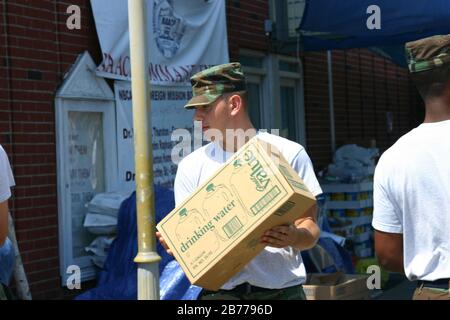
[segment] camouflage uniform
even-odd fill
[[[190,109],[200,106],[204,106],[212,103],[218,99],[222,94],[241,91],[245,91],[245,79],[244,74],[242,71],[240,63],[234,62],[233,63],[223,64],[204,70],[191,77],[191,81],[193,93],[193,97],[185,106],[185,108]]]
[[[450,35],[439,35],[406,43],[405,48],[408,65],[411,73],[415,73],[430,70],[441,66],[450,62]]]
[[[216,292],[204,290],[200,295],[199,299],[202,300],[306,300],[306,296],[304,292],[303,287],[299,285],[281,289],[270,289],[255,287],[246,283],[238,286],[231,290],[220,290]]]

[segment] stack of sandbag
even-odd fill
[[[117,191],[115,192],[98,193],[87,205],[87,214],[86,214],[83,226],[92,234],[97,235],[90,245],[84,248],[87,252],[92,254],[92,262],[98,267],[102,268],[110,246],[115,237],[117,230],[117,225],[118,213],[122,202],[129,197],[130,193]]]
[[[325,179],[335,182],[351,183],[360,182],[372,178],[375,168],[375,160],[379,155],[379,150],[376,148],[365,148],[352,144],[341,146],[336,152],[333,157],[333,162],[327,167]]]
[[[115,234],[110,236],[99,236],[94,239],[89,246],[85,247],[85,251],[92,254],[91,260],[95,266],[100,267],[98,268],[103,268],[105,260],[106,260],[109,249],[112,243],[115,238]]]

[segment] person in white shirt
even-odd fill
[[[14,181],[8,158],[2,146],[0,144],[0,246],[3,246],[7,236],[8,232],[8,200],[11,195],[10,187],[14,185]]]
[[[194,120],[202,122],[202,129],[212,142],[196,150],[187,156],[179,163],[174,185],[175,201],[177,206],[188,197],[232,156],[250,137],[256,135],[261,139],[276,146],[303,180],[311,192],[316,196],[322,192],[314,172],[311,160],[302,146],[287,139],[263,132],[256,132],[248,115],[245,87],[245,78],[240,64],[236,62],[213,67],[198,73],[191,78],[194,96],[185,107],[195,109]],[[300,251],[312,248],[318,240],[320,233],[316,220],[317,207],[313,207],[304,217],[297,220],[291,225],[278,226],[266,231],[261,241],[266,244],[265,249],[251,261],[238,273],[222,286],[219,291],[203,291],[199,299],[306,299],[301,285],[306,279],[306,273]],[[158,232],[157,237],[170,254],[170,249]],[[226,133],[230,131],[240,133],[230,138]],[[245,139],[245,132],[254,132]]]
[[[381,264],[391,271],[404,272],[409,280],[419,282],[412,299],[450,299],[449,287],[450,277],[450,35],[431,37],[407,43],[406,50],[411,76],[425,102],[425,118],[423,123],[403,136],[381,156],[376,168],[374,179],[374,211],[372,224],[375,229],[375,250]]]
[[[7,299],[12,299],[12,295],[7,285],[8,285],[14,266],[14,258],[15,256],[13,247],[11,242],[8,238],[8,200],[12,194],[10,188],[14,185],[14,181],[8,158],[2,146],[0,144],[0,300]]]

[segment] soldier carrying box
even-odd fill
[[[180,205],[187,199],[234,155],[253,135],[263,142],[275,146],[314,196],[320,195],[322,191],[315,175],[311,161],[303,146],[287,139],[264,132],[257,132],[251,123],[248,112],[249,105],[245,85],[245,78],[239,63],[229,63],[207,69],[196,74],[191,78],[193,97],[184,108],[195,109],[194,121],[201,121],[204,134],[211,142],[185,157],[179,164],[174,186],[176,206]],[[200,299],[306,299],[301,285],[306,281],[306,273],[300,251],[312,248],[319,238],[320,230],[316,223],[317,206],[313,205],[305,214],[298,213],[299,219],[288,225],[279,225],[265,231],[259,240],[264,245],[264,249],[218,290],[214,291],[203,290]],[[215,197],[225,197],[234,190],[219,186],[210,186],[210,198],[214,201]],[[242,204],[236,201],[218,209],[219,217],[221,212],[226,213]],[[192,241],[203,236],[208,228],[207,223],[199,226],[198,237],[188,239]],[[157,232],[157,236],[168,252],[172,253],[161,233]],[[264,188],[264,178],[257,181]],[[224,238],[227,234],[222,232],[217,239]],[[235,182],[236,188],[247,188]],[[232,232],[232,225],[224,231]],[[211,240],[211,245],[215,245],[215,241]],[[185,243],[185,248],[191,243]]]

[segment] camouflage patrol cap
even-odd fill
[[[411,73],[415,73],[433,69],[441,66],[450,62],[450,34],[448,35],[438,35],[406,43],[405,48],[408,65]]]
[[[184,107],[189,109],[210,104],[218,99],[223,93],[235,92],[245,90],[245,77],[241,68],[241,64],[237,62],[233,62],[212,67],[197,73],[191,77],[191,80],[193,96]]]

